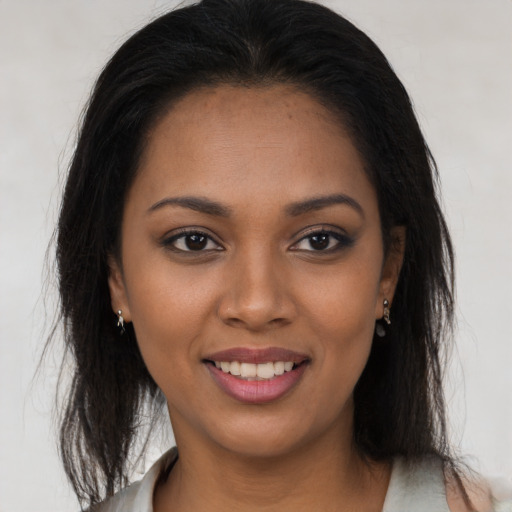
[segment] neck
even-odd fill
[[[389,464],[378,464],[362,460],[352,442],[351,429],[344,432],[337,428],[323,436],[284,455],[272,457],[250,457],[231,452],[221,447],[208,445],[199,439],[193,441],[176,438],[178,442],[179,458],[168,479],[155,491],[154,512],[195,510],[222,511],[226,510],[295,512],[315,510],[338,511],[343,504],[343,510],[381,511],[390,477]]]

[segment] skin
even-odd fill
[[[376,320],[382,318],[384,297],[391,303],[403,258],[404,229],[394,228],[392,249],[384,255],[376,192],[365,174],[363,160],[337,119],[311,97],[286,85],[262,88],[221,86],[193,91],[164,114],[151,132],[139,171],[126,199],[122,228],[121,262],[111,258],[110,287],[113,311],[122,310],[125,320],[133,323],[142,354],[149,371],[165,395],[180,456],[167,481],[155,489],[155,511],[210,510],[278,511],[323,510],[381,510],[390,475],[389,465],[362,461],[352,443],[353,390],[369,356]],[[256,405],[239,403],[216,385],[203,361],[206,354],[234,347],[280,347],[306,354],[310,358],[301,380],[287,394],[274,402]],[[203,211],[165,199],[198,196],[221,205],[227,215]],[[350,202],[325,204],[291,213],[291,206],[335,194],[346,196]],[[204,232],[208,241],[202,250],[189,251],[182,229]],[[327,249],[314,250],[312,236],[327,232]]]

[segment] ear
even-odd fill
[[[112,310],[117,315],[119,310],[122,310],[122,315],[125,321],[130,322],[131,318],[127,297],[125,285],[121,267],[117,259],[113,255],[109,255],[108,260],[109,273],[108,280],[108,284],[110,292]]]
[[[379,292],[375,314],[376,319],[382,318],[384,313],[384,308],[383,303],[386,298],[391,306],[393,299],[403,262],[406,238],[406,230],[405,226],[396,226],[390,232],[391,242],[383,265],[379,287]]]

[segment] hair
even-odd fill
[[[129,480],[135,442],[141,434],[144,411],[154,418],[161,412],[163,397],[143,362],[131,324],[120,341],[108,290],[109,256],[119,257],[121,223],[125,198],[136,173],[151,129],[172,104],[194,89],[225,84],[259,88],[286,83],[314,97],[340,120],[365,162],[365,169],[377,193],[385,249],[391,247],[390,231],[393,226],[406,226],[404,259],[393,303],[393,323],[382,340],[375,337],[368,363],[355,388],[354,441],[361,454],[372,460],[389,460],[398,454],[410,462],[427,454],[437,454],[447,463],[453,462],[448,444],[442,383],[445,350],[453,323],[453,249],[437,197],[437,171],[414,114],[410,98],[381,51],[363,31],[322,5],[299,0],[205,0],[162,15],[129,38],[112,57],[98,78],[85,112],[62,200],[57,232],[57,258],[62,321],[66,348],[73,361],[72,378],[61,419],[60,446],[65,469],[81,504],[91,505],[114,493]]]

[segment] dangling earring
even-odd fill
[[[390,312],[389,301],[386,299],[384,299],[383,304],[384,308],[383,315],[383,319],[386,324],[389,325],[391,324],[390,316]],[[380,337],[384,337],[386,335],[386,331],[384,327],[380,321],[377,321],[376,324],[375,329],[376,335]]]
[[[391,324],[390,315],[390,310],[389,303],[387,299],[384,299],[383,304],[384,308],[383,315],[384,321],[385,321],[387,325],[390,325]]]
[[[122,315],[122,310],[118,310],[117,315],[118,315],[118,319],[117,326],[119,329],[121,335],[123,335],[125,332],[124,319]]]

